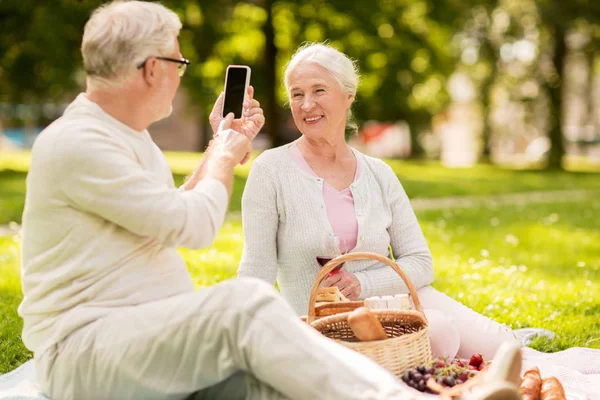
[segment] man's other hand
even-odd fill
[[[234,113],[229,113],[226,117],[221,120],[217,129],[213,145],[220,155],[224,157],[230,158],[234,166],[243,161],[252,150],[251,141],[247,136],[233,129]]]

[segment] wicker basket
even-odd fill
[[[319,271],[310,295],[307,322],[324,335],[354,350],[367,356],[389,370],[397,376],[401,376],[407,370],[428,362],[432,359],[431,349],[428,334],[428,324],[414,286],[404,272],[392,260],[374,253],[360,252],[342,255],[330,261]],[[378,318],[388,335],[388,339],[384,340],[364,342],[358,341],[348,323],[347,318],[350,312],[340,313],[316,319],[315,314],[315,306],[318,289],[321,283],[335,267],[347,261],[366,258],[379,261],[394,269],[407,285],[416,310],[396,310],[392,309],[378,310],[370,310]]]

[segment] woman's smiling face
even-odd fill
[[[344,92],[340,84],[329,71],[317,63],[306,61],[295,67],[289,77],[289,89],[288,93],[294,122],[302,134],[312,139],[344,133],[347,115],[347,111],[352,103],[354,96]]]

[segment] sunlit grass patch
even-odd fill
[[[555,331],[560,338],[551,342],[540,341],[538,345],[542,350],[553,351],[576,345],[600,348],[600,321],[597,316],[600,309],[600,237],[600,199],[580,202],[522,206],[508,206],[491,208],[481,207],[419,213],[420,220],[436,262],[436,287],[475,309],[516,328],[527,327],[542,327]]]

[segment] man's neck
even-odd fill
[[[134,91],[125,89],[103,89],[95,88],[93,89],[88,89],[86,93],[89,100],[95,103],[102,108],[102,110],[124,124],[137,131],[142,131],[146,129],[152,121],[148,117],[147,112],[144,107],[140,107],[139,98],[135,99]]]

